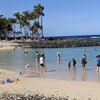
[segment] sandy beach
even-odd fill
[[[52,95],[57,97],[61,96],[59,97],[65,97],[69,99],[67,100],[100,100],[100,83],[96,82],[89,82],[75,81],[71,81],[55,79],[39,78],[28,78],[23,75],[19,75],[18,72],[10,71],[11,70],[0,69],[0,80],[5,80],[5,82],[8,77],[10,79],[15,81],[11,83],[0,84],[0,92],[1,94],[6,92],[11,93],[26,94],[24,95],[31,94],[44,94],[46,96],[52,96]],[[17,82],[16,80],[15,82],[16,78],[20,79]]]
[[[0,42],[0,50],[5,50],[14,49],[14,46],[17,45],[11,42],[5,42],[7,41],[3,42],[4,41]]]
[[[0,5],[0,12],[1,10],[0,17],[0,100],[100,100],[100,26],[100,15],[99,11],[100,7],[100,0],[57,0],[15,0],[11,0],[8,3],[7,0],[1,0]]]
[[[7,93],[22,94],[26,95],[30,94],[30,95],[34,94],[45,95],[46,97],[50,96],[49,97],[55,96],[53,97],[63,97],[68,98],[65,100],[100,100],[100,83],[98,82],[93,82],[77,81],[72,81],[56,79],[52,79],[43,77],[39,78],[30,77],[29,79],[29,77],[25,77],[25,75],[20,75],[20,73],[18,72],[4,69],[0,69],[0,83],[2,80],[6,83],[2,84],[0,84],[0,94]],[[13,49],[14,47],[7,44],[3,44],[3,47],[0,47],[0,50],[4,50]],[[7,79],[13,80],[13,82],[11,83],[7,83]],[[54,100],[56,99],[51,99]],[[66,99],[61,99],[64,100]],[[58,100],[60,100],[59,98]]]
[[[14,46],[2,46],[1,48],[0,46],[0,50],[8,50],[11,49],[9,50],[14,49]]]
[[[18,46],[18,44],[16,43],[5,41],[1,41],[0,44],[0,50],[9,50],[14,49],[15,46]]]

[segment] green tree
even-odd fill
[[[16,16],[16,21],[18,25],[19,23],[21,34],[22,32],[22,36],[23,38],[23,34],[22,27],[23,27],[22,16],[19,12],[15,12],[17,13],[14,13],[15,18]]]
[[[26,10],[26,11],[23,12],[23,17],[22,18],[24,30],[24,33],[27,39],[29,33],[28,30],[29,27],[30,29],[30,23],[29,22],[30,16],[30,12]]]
[[[4,17],[2,18],[0,18],[0,38],[8,39],[7,38],[7,36],[12,30],[11,24],[10,24],[8,19]]]
[[[44,36],[43,36],[43,23],[42,23],[43,21],[42,21],[42,17],[44,16],[44,13],[43,13],[44,7],[43,6],[41,6],[41,4],[38,4],[37,6],[34,6],[34,10],[33,10],[35,15],[35,18],[36,18],[35,23],[39,23],[38,27],[37,27],[37,32],[35,33],[40,34],[38,32],[39,29],[41,29],[42,33],[41,35],[42,35],[42,39]],[[41,18],[41,22],[40,22],[40,18]],[[41,24],[40,23],[41,23]],[[37,25],[37,24],[36,25]]]
[[[8,18],[10,24],[12,28],[12,33],[14,37],[15,40],[17,38],[15,36],[17,32],[15,31],[16,27],[16,19],[14,18]]]

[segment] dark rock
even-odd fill
[[[24,42],[19,41],[15,42],[19,45],[17,46],[23,47],[38,48],[58,48],[65,47],[63,48],[68,47],[77,47],[92,46],[100,46],[100,40],[86,39],[82,39],[77,38],[73,39],[67,39],[59,40],[61,39],[57,40],[46,40],[32,41],[28,42],[24,41]]]
[[[36,94],[28,95],[18,94],[8,93],[4,93],[0,95],[0,100],[68,100],[68,98],[64,97],[57,97],[53,95],[50,97],[48,97],[43,94]]]

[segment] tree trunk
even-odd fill
[[[42,15],[41,17],[41,28],[42,34],[42,38],[44,38],[43,31],[43,26]]]

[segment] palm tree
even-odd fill
[[[42,17],[44,16],[43,9],[44,11],[44,7],[42,6],[40,6],[41,10],[41,14],[40,12],[41,18],[41,25],[42,35],[42,39],[44,37],[43,32],[43,22]]]
[[[22,16],[19,12],[15,12],[17,13],[14,13],[14,15],[16,18],[17,25],[18,23],[20,26],[20,28],[22,35],[23,38],[22,26],[23,28],[22,17]]]
[[[24,32],[26,37],[28,37],[28,30],[26,29],[30,28],[30,23],[29,22],[30,16],[30,12],[26,10],[26,11],[23,12],[23,16],[22,19],[24,26]]]
[[[30,24],[29,29],[32,33],[31,32],[32,39],[34,37],[37,31],[34,23],[36,22],[37,16],[37,15],[34,9],[33,9],[30,14],[29,21],[30,19]]]
[[[43,39],[43,24],[42,18],[44,15],[43,11],[44,9],[43,5],[42,7],[41,4],[36,5],[38,6],[34,6],[34,10],[33,8],[32,12],[27,11],[27,10],[22,13],[22,15],[18,12],[13,15],[17,18],[16,19],[17,24],[21,25],[20,26],[20,29],[23,35],[22,29],[23,27],[25,36],[27,36],[28,36],[28,34],[26,35],[26,33],[27,33],[30,31],[32,32],[32,36],[35,35],[33,36],[38,37],[40,35],[39,30],[41,30],[42,32],[41,31],[42,34],[41,35]],[[42,22],[39,21],[40,19],[41,21]],[[29,29],[29,30],[25,30],[28,29]]]
[[[41,34],[43,39],[44,35],[43,37],[43,23],[42,18],[44,15],[43,11],[44,9],[43,5],[42,7],[41,4],[36,5],[38,6],[34,6],[34,10],[37,16],[36,17],[38,20],[39,23],[39,19],[41,16],[41,28],[42,34]]]
[[[37,30],[42,27],[40,26],[39,22],[33,22],[35,23],[31,26],[30,31],[31,29],[32,33],[34,33],[34,37],[37,38],[39,38],[40,34],[40,32],[39,34]]]

